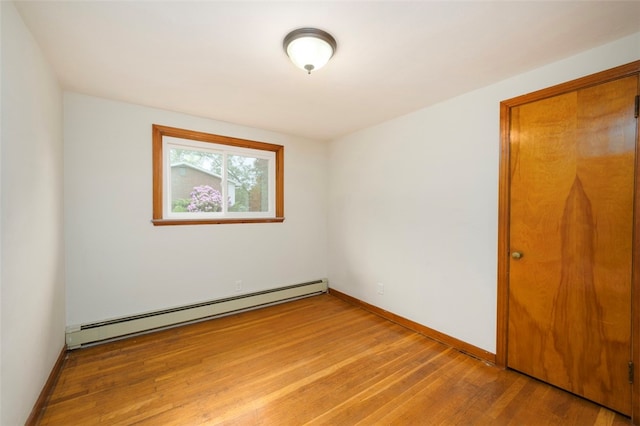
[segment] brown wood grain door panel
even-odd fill
[[[510,258],[508,268],[507,366],[543,380],[628,415],[632,412],[631,387],[628,378],[628,364],[632,357],[631,346],[633,213],[635,173],[636,127],[634,100],[638,90],[638,76],[630,76],[517,106],[510,108],[510,164],[509,251],[522,253],[521,259]]]

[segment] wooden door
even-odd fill
[[[510,108],[509,151],[510,194],[509,221],[508,307],[506,361],[507,366],[567,390],[627,415],[632,413],[632,386],[629,379],[629,364],[632,359],[632,288],[636,136],[635,98],[638,93],[638,75],[633,75],[516,106]]]

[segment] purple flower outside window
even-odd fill
[[[191,201],[187,208],[188,212],[218,212],[222,210],[222,196],[220,192],[208,185],[202,185],[200,186],[196,186],[191,193]]]

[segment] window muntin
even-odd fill
[[[277,222],[283,222],[283,183],[282,178],[283,146],[153,125],[154,189],[154,225],[216,223]]]

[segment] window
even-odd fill
[[[162,225],[243,223],[284,222],[283,173],[284,146],[240,139],[157,125],[153,125],[153,225]]]

